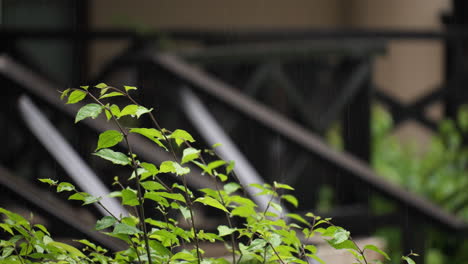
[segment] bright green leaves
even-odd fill
[[[110,149],[102,149],[95,153],[93,153],[93,154],[111,162],[118,165],[129,165],[130,163],[130,159],[124,154],[120,152],[116,152]]]
[[[71,183],[65,182],[60,182],[62,183],[58,184],[57,188],[57,192],[70,191],[74,191],[75,189],[75,185],[74,187]]]
[[[50,179],[51,178],[43,178],[38,180],[41,182],[46,183],[50,185],[50,186],[54,186],[58,184],[58,181]]]
[[[390,258],[387,253],[386,253],[377,247],[377,246],[369,244],[370,245],[366,245],[363,249],[364,250],[371,250],[380,254],[386,258],[384,259],[390,260]]]
[[[298,202],[297,198],[292,195],[286,194],[287,195],[283,195],[282,194],[281,199],[285,200],[291,204],[295,207],[298,207]]]
[[[159,140],[163,140],[164,138],[163,134],[158,130],[153,128],[134,128],[130,129],[131,134],[132,133],[136,133],[144,136],[156,143],[159,146],[163,148],[167,151],[168,150],[167,147]]]
[[[129,115],[131,116],[135,116],[138,118],[142,115],[146,113],[150,113],[153,109],[148,109],[142,106],[131,104],[132,105],[128,105],[121,110],[119,115],[118,118]]]
[[[170,161],[163,161],[165,162],[161,163],[159,171],[161,173],[173,173],[180,176],[180,175],[184,175],[189,173],[190,171],[190,169],[186,167],[182,167],[181,165],[176,162]]]
[[[217,227],[218,233],[220,237],[224,236],[229,235],[235,232],[238,229],[232,228],[228,228],[230,227],[223,225],[221,225]]]
[[[109,87],[107,84],[103,83],[100,83],[94,86],[99,89],[103,89]]]
[[[233,182],[231,182],[226,184],[225,184],[223,188],[224,188],[225,192],[228,194],[234,193],[236,191],[242,187],[237,183]]]
[[[113,115],[116,119],[117,118],[120,116],[120,108],[116,105],[115,104],[109,105],[110,104],[106,105],[105,113],[107,120],[113,119],[112,118]]]
[[[122,141],[123,137],[124,137],[123,134],[115,130],[107,130],[99,135],[99,138],[97,146],[96,151],[103,148],[108,148],[114,146]]]
[[[82,90],[73,90],[69,96],[68,95],[68,99],[67,104],[74,104],[79,102],[85,98],[87,94],[87,92]]]
[[[201,197],[196,199],[195,202],[198,202],[206,205],[209,206],[225,211],[225,212],[229,212],[225,206],[218,201],[211,197],[207,196],[205,197]]]
[[[191,135],[186,131],[181,129],[177,129],[168,136],[168,138],[173,138],[178,146],[179,146],[186,141],[191,142],[189,143],[195,142],[195,141]]]
[[[127,93],[131,90],[137,90],[137,87],[131,86],[124,86],[124,88]]]
[[[111,93],[107,93],[99,97],[99,99],[102,99],[111,97],[120,96],[124,96],[124,94],[120,92],[109,92]]]
[[[83,202],[82,206],[83,205],[85,205],[92,204],[98,202],[103,198],[99,197],[96,197],[84,192],[78,192],[68,197],[69,200],[78,200]]]
[[[114,225],[117,221],[114,217],[108,216],[104,216],[102,219],[97,221],[96,224],[95,228],[96,230],[100,230],[105,229]]]
[[[165,187],[161,184],[157,182],[153,181],[145,181],[140,183],[143,188],[148,191],[163,190],[165,190]]]
[[[410,258],[411,257],[406,256],[402,256],[401,260],[402,259],[403,260],[408,264],[416,264],[415,261]]]
[[[133,226],[123,223],[116,223],[114,229],[112,233],[114,234],[133,235],[138,234],[143,232],[139,230],[139,229]]]
[[[185,203],[186,202],[184,197],[182,194],[178,193],[158,192],[146,192],[144,196],[146,198],[155,201],[159,203],[162,201],[167,200],[164,198],[166,198],[178,201]]]
[[[86,118],[90,118],[89,117],[93,119],[97,118],[102,111],[102,107],[99,105],[94,103],[90,103],[80,108],[75,118],[75,123],[76,123]]]
[[[195,159],[199,158],[200,154],[200,150],[199,150],[192,148],[185,148],[183,152],[182,159],[181,163],[183,164],[191,161]]]
[[[122,203],[123,205],[136,206],[140,204],[138,199],[137,192],[134,190],[128,188],[121,190]]]

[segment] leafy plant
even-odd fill
[[[317,248],[308,241],[315,235],[328,237],[327,241],[332,247],[349,251],[355,258],[357,263],[371,263],[364,256],[365,251],[374,251],[389,259],[387,254],[372,244],[359,248],[348,231],[331,223],[331,219],[325,218],[309,213],[302,215],[291,213],[285,214],[283,208],[285,202],[297,207],[298,199],[288,192],[294,190],[290,185],[278,183],[250,186],[259,189],[258,195],[269,196],[267,208],[261,211],[253,201],[241,193],[244,187],[235,180],[234,162],[228,162],[218,158],[214,149],[200,149],[195,146],[195,139],[186,131],[179,129],[171,131],[160,126],[151,109],[140,105],[130,94],[137,87],[125,86],[123,90],[101,83],[93,87],[85,86],[75,89],[68,89],[62,92],[61,98],[66,98],[68,104],[74,104],[88,98],[93,101],[78,110],[74,123],[104,114],[108,121],[114,122],[118,129],[100,133],[94,154],[116,165],[128,168],[128,177],[123,181],[115,176],[114,185],[119,189],[108,195],[120,198],[122,204],[133,210],[128,216],[114,215],[100,202],[101,198],[78,190],[72,183],[45,179],[39,180],[63,192],[69,193],[68,199],[81,201],[83,205],[96,204],[107,211],[108,215],[97,221],[95,229],[127,244],[126,249],[114,253],[87,240],[75,240],[84,246],[79,249],[73,246],[53,240],[47,229],[41,225],[33,225],[23,217],[4,209],[0,211],[6,218],[0,226],[9,237],[0,241],[1,263],[184,263],[299,263],[306,264],[313,260],[324,263],[317,255]],[[172,159],[155,164],[142,161],[132,150],[129,134],[138,134],[147,138],[157,147],[171,153]],[[198,203],[223,213],[227,222],[223,225],[219,225],[215,233],[197,227],[194,207]],[[215,189],[206,188],[195,191],[189,189],[186,178],[191,170],[189,165],[198,167],[215,182]],[[207,258],[201,246],[202,242],[224,242],[231,254],[230,258]],[[149,117],[154,127],[124,127],[119,119],[127,116],[138,118]],[[124,97],[131,103],[123,108],[105,101],[113,97]],[[191,228],[184,229],[179,221],[171,217],[173,212],[179,212]],[[161,179],[166,174],[176,175],[180,182],[169,185]],[[121,142],[127,147],[127,154],[114,149]],[[150,215],[146,210],[149,203],[154,210]],[[408,255],[402,258],[409,263],[414,263]],[[152,218],[156,211],[161,218]]]

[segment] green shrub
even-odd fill
[[[269,196],[269,203],[265,210],[259,211],[258,206],[250,199],[242,195],[243,186],[234,180],[234,162],[228,162],[217,158],[215,149],[199,149],[194,146],[195,139],[186,131],[178,129],[173,131],[160,127],[151,109],[138,104],[129,93],[136,87],[126,86],[121,90],[102,83],[93,87],[83,86],[77,89],[68,89],[62,92],[61,98],[66,98],[69,105],[88,99],[93,100],[78,111],[75,122],[105,114],[107,120],[115,123],[119,129],[106,131],[100,134],[94,154],[116,165],[128,168],[128,185],[124,185],[116,176],[114,184],[118,189],[109,195],[120,198],[121,204],[133,208],[135,213],[127,216],[108,215],[97,221],[95,229],[127,244],[126,249],[114,253],[87,240],[75,240],[84,246],[79,249],[67,244],[55,241],[44,226],[32,224],[20,215],[0,208],[0,213],[7,217],[0,225],[8,239],[0,240],[0,263],[166,263],[309,263],[310,259],[323,263],[317,256],[317,248],[307,241],[316,234],[328,237],[327,242],[336,249],[346,249],[354,255],[357,263],[370,263],[363,255],[366,250],[376,251],[388,259],[387,254],[371,244],[359,249],[346,229],[333,225],[330,221],[310,213],[304,215],[294,214],[284,214],[282,201],[297,207],[299,201],[290,193],[294,188],[285,184],[277,183],[251,186],[259,190],[258,195]],[[155,164],[141,161],[133,151],[128,135],[133,133],[146,137],[157,147],[169,152],[174,159]],[[218,225],[216,234],[196,227],[194,204],[201,204],[219,211],[225,215],[226,225]],[[96,204],[102,207],[101,199],[79,190],[71,183],[55,181],[51,179],[39,179],[61,192],[69,193],[68,199],[81,201],[83,205]],[[199,167],[206,177],[211,177],[216,184],[214,189],[208,188],[192,191],[187,187],[186,178],[190,170],[189,164]],[[231,255],[229,259],[205,257],[200,242],[224,242]],[[149,128],[143,127],[126,128],[118,120],[125,116],[139,118],[148,117],[155,127]],[[116,96],[128,98],[130,104],[122,108],[104,101]],[[160,178],[165,174],[175,174],[181,183],[167,184]],[[183,229],[178,221],[171,217],[173,212],[179,212],[191,228]],[[122,142],[127,146],[128,154],[111,149]],[[409,263],[415,263],[409,258],[411,254],[402,258]],[[149,203],[155,212],[145,212]],[[156,211],[161,217],[157,219],[151,217]],[[242,224],[233,226],[233,218]],[[206,162],[205,155],[210,155],[210,161]]]

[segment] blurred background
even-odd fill
[[[230,138],[233,144],[225,149],[228,160],[235,152],[245,160],[238,169],[248,179],[259,177],[266,182],[279,181],[295,186],[300,206],[289,210],[299,212],[312,211],[320,215],[333,217],[335,222],[350,230],[354,237],[378,241],[391,253],[394,264],[400,262],[399,257],[412,251],[420,253],[417,263],[468,263],[468,244],[466,240],[466,220],[468,216],[468,154],[466,133],[468,129],[468,108],[463,105],[467,102],[468,2],[461,0],[322,0],[196,1],[164,0],[150,1],[96,0],[0,0],[0,75],[2,86],[0,113],[2,145],[0,149],[0,206],[27,214],[33,210],[36,220],[48,225],[54,233],[65,238],[87,237],[103,244],[113,245],[107,239],[86,230],[100,214],[95,208],[84,208],[50,192],[35,179],[46,178],[76,182],[84,165],[62,155],[65,145],[91,168],[92,174],[110,188],[114,176],[128,177],[128,171],[112,167],[90,155],[95,147],[98,133],[108,127],[103,119],[73,125],[75,109],[60,102],[57,90],[103,82],[118,87],[129,85],[141,88],[135,98],[148,107],[153,107],[162,126],[172,130],[181,127],[200,139],[197,144],[208,147],[219,138]],[[167,158],[145,141],[137,140],[135,150],[142,158],[157,163]],[[201,211],[208,228],[217,223],[217,216],[210,211]],[[145,120],[126,120],[127,125],[148,125]],[[19,104],[21,96],[29,96],[37,108],[24,99]],[[192,187],[203,187],[203,181],[193,180]],[[64,141],[51,136],[55,131]]]

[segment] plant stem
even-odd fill
[[[108,107],[106,106],[90,92],[87,92],[94,101],[95,101],[107,110],[108,110],[113,120],[116,124],[123,135],[131,160],[131,166],[133,169],[136,177],[137,193],[139,201],[139,205],[137,206],[139,210],[139,214],[138,215],[140,220],[140,224],[143,230],[143,235],[145,242],[145,246],[148,258],[148,264],[152,264],[151,256],[151,252],[149,247],[149,243],[148,234],[145,221],[145,217],[143,201],[142,192],[140,184],[140,179],[138,173],[138,163],[136,162],[132,148],[128,138],[128,133],[124,130],[120,124],[117,119]]]

